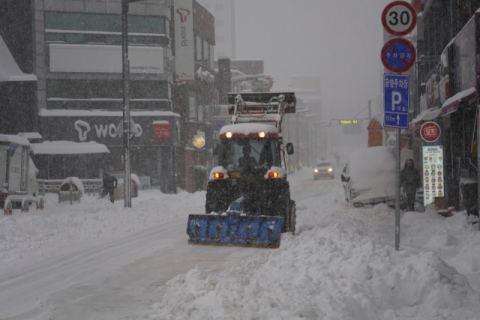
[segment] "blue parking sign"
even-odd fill
[[[400,75],[394,74],[384,74],[384,80],[383,84],[384,94],[384,127],[388,127],[404,129],[409,129],[409,98],[410,76],[401,74]]]

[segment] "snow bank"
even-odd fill
[[[318,229],[295,239],[291,237],[283,241],[281,250],[266,252],[218,274],[210,275],[195,268],[185,275],[180,275],[168,282],[163,302],[152,307],[158,312],[149,319],[277,319],[316,318],[343,319],[393,319],[398,313],[416,315],[420,314],[429,315],[437,313],[448,314],[447,310],[461,307],[461,298],[473,293],[465,278],[432,253],[397,252],[391,247],[380,246],[358,234],[347,232],[338,225],[332,225],[322,230]]]
[[[41,258],[48,255],[47,251],[54,252],[57,248],[66,247],[73,243],[77,245],[83,241],[106,239],[119,235],[125,234],[184,217],[191,212],[198,212],[199,204],[205,202],[205,192],[199,192],[192,194],[182,191],[177,194],[164,194],[157,190],[140,190],[138,198],[132,198],[132,208],[125,209],[122,201],[116,201],[113,205],[106,198],[100,199],[95,196],[83,196],[81,202],[71,205],[67,202],[58,203],[58,194],[47,194],[45,198],[45,210],[31,211],[25,214],[15,209],[12,216],[0,216],[0,268],[34,256]],[[178,209],[181,202],[181,210]]]
[[[176,277],[168,282],[163,300],[151,306],[151,310],[143,316],[148,319],[354,319],[423,319],[432,317],[454,318],[461,311],[464,304],[478,299],[465,277],[448,264],[435,252],[409,248],[396,252],[391,244],[393,237],[393,211],[383,204],[370,209],[354,209],[344,202],[341,189],[332,187],[332,190],[308,201],[297,201],[298,236],[283,235],[280,250],[265,250],[235,266],[216,274],[209,274],[197,268]],[[303,178],[312,175],[308,169],[289,176],[293,189],[296,183],[290,179]],[[388,237],[377,231],[386,227],[392,230]],[[464,232],[470,233],[465,223],[456,226]],[[412,232],[417,235],[425,225],[421,223]]]

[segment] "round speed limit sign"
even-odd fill
[[[387,5],[384,10],[382,14],[382,23],[385,29],[391,34],[397,36],[403,36],[411,32],[414,28],[416,24],[417,18],[415,10],[408,2],[400,1],[395,1]]]

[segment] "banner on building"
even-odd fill
[[[192,0],[176,0],[174,1],[175,51],[175,57],[176,77],[178,81],[194,81],[194,41],[193,18],[193,7]]]

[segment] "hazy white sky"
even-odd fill
[[[276,81],[274,88],[285,87],[290,84],[292,75],[301,74],[318,74],[321,79],[321,93],[324,110],[324,118],[341,117],[352,117],[368,105],[368,100],[372,100],[372,107],[376,105],[378,96],[382,94],[381,89],[381,78],[383,74],[383,67],[380,57],[380,52],[383,45],[383,27],[381,21],[382,11],[392,0],[236,0],[235,4],[236,18],[236,59],[262,59],[265,63],[265,73],[272,75]],[[368,112],[360,114],[366,116]]]

